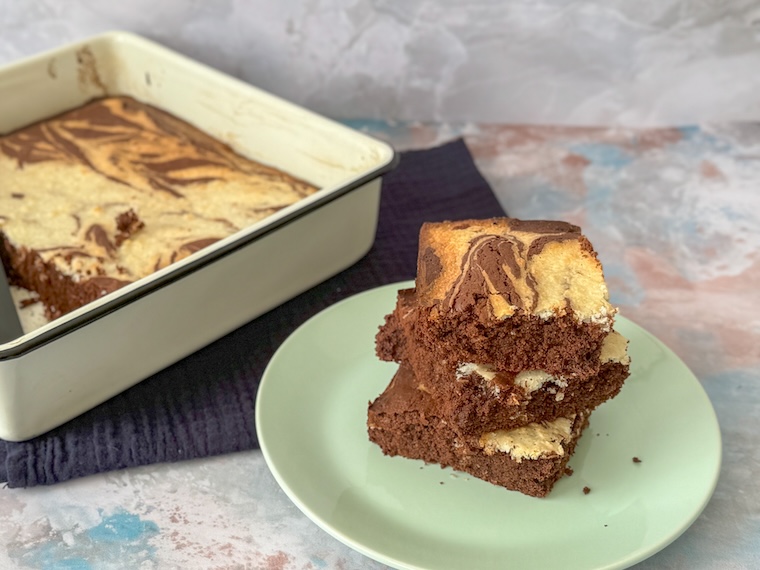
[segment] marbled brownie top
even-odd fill
[[[615,311],[610,303],[601,265],[591,245],[577,226],[557,221],[525,221],[507,218],[486,219],[423,224],[420,234],[416,290],[422,306],[436,306],[439,314],[469,310],[474,307],[479,315],[483,312],[475,305],[484,304],[489,319],[501,320],[519,313],[544,318],[571,313],[579,322],[596,322],[610,328]]]
[[[317,189],[274,169],[244,158],[222,143],[172,115],[124,96],[99,99],[69,112],[0,137],[0,231],[17,251],[34,251],[48,264],[77,283],[94,278],[127,282],[137,280],[251,224],[312,193]]]

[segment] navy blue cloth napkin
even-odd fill
[[[384,177],[376,242],[370,252],[355,265],[86,413],[42,436],[20,443],[0,441],[0,480],[15,488],[52,484],[75,478],[128,467],[202,457],[258,448],[254,417],[254,406],[258,383],[267,364],[277,347],[306,319],[343,298],[380,285],[415,278],[418,231],[424,221],[489,217],[505,215],[499,203],[476,167],[462,139],[434,149],[401,153],[399,167]]]

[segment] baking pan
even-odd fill
[[[319,191],[265,219],[174,264],[39,327],[26,326],[26,333],[0,344],[0,438],[17,442],[39,435],[80,414],[356,262],[370,249],[375,237],[382,175],[394,167],[398,157],[390,146],[224,74],[131,33],[110,32],[0,68],[0,133],[5,133],[84,104],[94,98],[111,95],[127,95],[170,112],[225,143],[244,156],[279,169],[319,187]]]

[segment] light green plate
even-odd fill
[[[673,542],[695,520],[707,503],[717,482],[721,456],[720,430],[710,402],[697,379],[679,359],[656,338],[623,317],[617,318],[617,330],[630,339],[631,375],[619,396],[596,409],[570,463],[575,473],[559,481],[548,498],[540,499],[524,496],[447,469],[400,457],[388,458],[366,438],[366,404],[382,392],[396,370],[396,365],[378,361],[374,353],[374,336],[385,315],[393,310],[397,289],[412,285],[404,282],[366,292],[336,304],[306,322],[277,351],[263,377],[257,398],[256,423],[263,455],[281,488],[306,515],[337,539],[372,558],[397,568],[440,569],[624,568],[642,560]]]

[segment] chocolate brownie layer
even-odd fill
[[[408,359],[407,347],[415,347],[416,339],[416,327],[418,311],[418,306],[415,295],[415,289],[400,289],[397,294],[397,301],[394,310],[385,316],[384,323],[380,326],[375,338],[376,354],[382,361],[400,362]]]
[[[404,359],[404,338],[410,338],[418,350],[428,352],[434,359],[461,362],[488,362],[504,371],[541,370],[558,374],[588,376],[598,373],[601,347],[609,331],[595,325],[580,325],[571,318],[566,316],[546,321],[536,318],[513,317],[495,326],[485,327],[461,315],[445,319],[431,320],[426,317],[431,308],[420,307],[414,288],[399,292],[397,305],[381,329],[385,335],[395,335],[397,348],[391,348],[385,339],[378,355],[381,359],[397,361]]]
[[[418,383],[411,368],[403,363],[386,390],[369,406],[367,426],[370,440],[379,445],[386,455],[407,457],[454,468],[494,484],[532,496],[542,497],[548,494],[557,480],[561,478],[583,430],[588,425],[588,412],[556,419],[552,422],[531,424],[517,429],[492,431],[471,437],[462,437],[443,419],[434,399],[426,392],[417,388]]]
[[[615,310],[610,303],[601,265],[593,248],[577,226],[556,221],[525,221],[507,218],[423,224],[420,232],[416,289],[418,308],[416,333],[421,344],[439,355],[454,355],[458,361],[491,362],[506,370],[537,369],[568,373],[592,373],[597,362],[602,340],[612,327]]]
[[[618,362],[608,362],[601,367],[599,373],[589,378],[570,378],[556,377],[541,371],[525,371],[518,374],[510,373],[500,373],[486,366],[464,364],[444,379],[435,376],[421,382],[421,387],[427,389],[440,404],[441,413],[459,433],[471,434],[489,430],[514,428],[533,422],[546,421],[587,410],[592,410],[618,394],[629,374],[628,365]]]
[[[442,359],[409,340],[401,322],[409,310],[409,303],[413,301],[413,290],[399,291],[399,309],[390,315],[376,336],[376,350],[380,359],[401,362],[407,362],[414,372],[420,387],[428,392],[437,400],[441,416],[458,432],[465,435],[477,434],[487,430],[515,428],[532,422],[551,420],[555,418],[593,409],[618,394],[629,373],[629,358],[627,352],[627,340],[614,330],[603,339],[598,372],[589,376],[553,374],[538,370],[515,372],[502,371],[489,364],[463,363],[450,358]]]
[[[172,115],[124,96],[97,100],[77,109],[0,137],[0,253],[12,283],[37,292],[53,318],[181,259],[260,220],[316,191],[314,187],[276,170],[244,158],[225,145]]]

